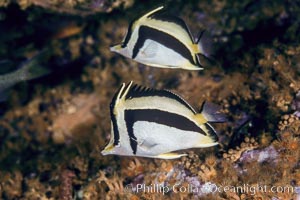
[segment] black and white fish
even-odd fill
[[[194,39],[187,26],[183,20],[175,16],[167,16],[160,13],[164,6],[161,6],[149,12],[138,19],[130,23],[127,33],[122,42],[122,43],[111,47],[110,50],[143,64],[155,67],[168,68],[180,68],[188,70],[199,70],[203,69],[201,64],[200,55],[203,55],[202,59],[206,58],[209,52],[204,52],[211,47],[205,47],[203,40],[200,41],[203,31],[195,42]]]
[[[111,120],[111,136],[108,144],[101,153],[104,155],[113,154],[129,156],[136,156],[167,159],[172,159],[187,155],[185,154],[172,153],[175,151],[184,149],[210,147],[218,144],[217,140],[217,136],[215,131],[209,122],[221,122],[225,120],[224,115],[204,104],[203,108],[201,113],[197,113],[187,102],[177,95],[169,91],[146,88],[136,85],[131,82],[125,86],[124,82],[113,98],[110,106]]]

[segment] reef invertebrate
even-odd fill
[[[57,143],[64,143],[67,139],[72,139],[72,135],[80,126],[84,126],[85,128],[90,127],[96,122],[96,118],[93,113],[93,109],[98,106],[99,101],[96,94],[79,94],[66,101],[61,104],[61,111],[57,115],[53,122],[53,125],[48,128],[53,134],[53,140]]]
[[[69,170],[63,170],[61,174],[61,179],[60,191],[59,193],[60,199],[66,200],[70,200],[73,199],[73,193],[72,195],[73,189],[72,184],[72,180],[75,175],[75,173]]]
[[[278,128],[280,131],[289,130],[293,131],[295,134],[296,136],[299,133],[300,121],[298,117],[296,115],[292,114],[286,114],[282,116],[281,119],[278,124]]]
[[[236,149],[229,149],[228,152],[223,154],[223,158],[232,161],[230,162],[235,162],[241,158],[242,153],[246,151],[251,150],[258,147],[259,144],[258,144],[254,138],[252,138],[246,137],[239,147],[236,147]]]

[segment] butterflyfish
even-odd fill
[[[202,31],[196,42],[186,24],[182,19],[175,16],[170,16],[162,14],[163,5],[147,13],[138,19],[131,22],[126,35],[121,43],[110,48],[110,50],[143,64],[154,67],[167,68],[179,68],[187,70],[202,70],[203,68],[201,64],[200,55],[203,60],[208,57],[210,47],[205,47],[210,45],[204,40],[200,40],[203,32]]]
[[[105,155],[113,154],[127,156],[135,156],[166,159],[174,159],[187,155],[174,152],[174,151],[195,148],[201,148],[214,146],[218,144],[216,132],[209,122],[222,122],[226,119],[223,114],[215,110],[204,104],[201,112],[197,113],[188,103],[179,96],[169,91],[152,89],[136,85],[131,82],[126,85],[123,83],[114,96],[110,105],[111,127],[111,136],[108,144],[101,153]]]

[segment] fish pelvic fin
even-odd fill
[[[43,51],[26,62],[23,65],[20,69],[19,74],[21,78],[21,80],[29,80],[41,77],[42,76],[44,76],[50,73],[52,71],[50,70],[44,66],[41,65],[41,63],[48,59],[46,58],[49,56],[47,51],[45,50]]]
[[[207,122],[217,122],[221,123],[222,122],[226,122],[227,120],[226,116],[225,114],[220,112],[221,107],[217,105],[212,103],[204,102],[202,105],[201,112],[195,116],[199,119],[197,121],[201,124],[203,124]]]
[[[164,154],[160,154],[156,156],[154,156],[154,158],[165,159],[175,159],[179,158],[183,156],[187,156],[187,154],[170,153],[162,153]]]

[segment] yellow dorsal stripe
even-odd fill
[[[125,87],[125,83],[123,83],[120,90],[116,99],[116,104],[118,104],[118,103],[121,98],[122,91],[123,91]]]
[[[125,83],[123,83],[119,92],[116,99],[115,107],[114,112],[116,111],[116,107],[120,106],[121,104],[122,106],[122,101],[124,104],[125,98],[126,96],[129,91],[131,86],[133,83],[133,81],[131,81],[127,86],[127,88]]]
[[[125,99],[125,98],[129,91],[133,83],[133,81],[130,81],[130,82],[127,87],[122,97],[121,97],[124,101]]]
[[[173,36],[173,37],[178,39],[180,41],[185,45],[186,45],[188,49],[192,52],[194,52],[194,50],[197,45],[194,47],[191,46],[195,45],[192,40],[192,37],[189,32],[179,25],[173,22],[170,22],[157,19],[149,18],[149,16],[158,11],[164,8],[161,6],[149,12],[143,16],[139,19],[137,24],[135,25],[140,25],[138,26],[144,25],[161,31]],[[195,51],[198,52],[198,46]]]

